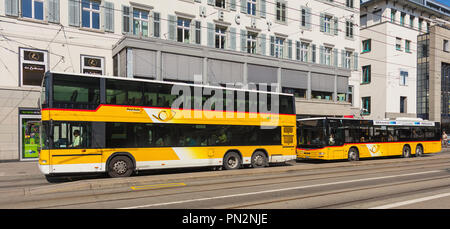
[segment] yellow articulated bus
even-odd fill
[[[371,120],[367,120],[332,118],[311,118],[307,119],[302,119],[297,121],[297,140],[297,159],[310,159],[333,160],[347,159],[351,161],[359,160],[361,158],[367,158],[388,156],[419,157],[429,153],[441,152],[440,123],[429,121],[407,120],[383,120],[379,121]]]
[[[188,84],[124,78],[47,72],[43,80],[41,102],[42,123],[41,136],[43,145],[40,152],[39,167],[49,181],[57,175],[65,174],[98,172],[106,173],[111,177],[123,177],[131,175],[135,171],[153,169],[207,166],[222,166],[226,169],[237,169],[244,165],[255,167],[264,167],[272,163],[284,162],[296,159],[296,122],[294,96],[287,94]]]

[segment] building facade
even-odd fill
[[[249,87],[256,83],[273,83],[273,90],[295,94],[298,117],[359,115],[359,109],[359,81],[360,77],[358,71],[360,46],[358,21],[359,15],[359,0],[314,1],[294,0],[135,0],[106,1],[101,0],[2,0],[0,6],[0,70],[2,77],[0,83],[0,115],[2,127],[0,131],[0,161],[36,159],[38,144],[40,83],[44,72],[51,71],[110,75],[114,76],[218,85],[232,84],[236,86]]]
[[[450,26],[440,25],[436,25],[431,27],[428,33],[420,35],[418,38],[418,60],[417,58],[418,74],[417,96],[418,102],[418,117],[435,121],[440,121],[443,130],[450,131],[450,42]]]
[[[450,20],[450,7],[431,1],[408,0],[404,1],[369,0],[361,4],[360,28],[362,49],[361,54],[361,77],[360,94],[361,106],[367,118],[376,119],[395,119],[401,117],[414,118],[418,116],[418,110],[423,102],[418,96],[418,88],[422,82],[418,77],[417,55],[419,50],[417,37],[430,31],[431,27],[439,23],[443,23]]]

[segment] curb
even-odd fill
[[[326,163],[312,164],[301,164],[255,169],[245,169],[225,171],[212,171],[185,173],[168,174],[158,175],[137,176],[124,178],[111,178],[87,180],[83,180],[58,184],[34,187],[19,188],[15,190],[0,191],[0,196],[6,198],[10,197],[31,196],[56,193],[65,193],[77,191],[84,191],[105,189],[122,188],[134,186],[147,185],[151,183],[162,182],[169,182],[191,180],[206,178],[211,178],[220,177],[220,178],[244,175],[276,174],[294,171],[310,170],[332,168],[355,167],[382,164],[389,164],[404,163],[420,161],[433,161],[442,160],[443,154],[428,156],[420,158],[408,158],[410,159],[400,158],[382,159],[370,161],[347,162],[343,161]]]

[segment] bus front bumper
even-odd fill
[[[321,152],[307,151],[298,151],[297,154],[297,159],[326,159],[325,156],[326,156],[325,152]]]
[[[46,175],[50,174],[50,165],[47,164],[47,165],[39,163],[38,165],[39,169],[42,173]]]

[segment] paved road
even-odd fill
[[[0,177],[0,208],[65,208],[76,209],[80,208],[99,209],[145,209],[149,208],[166,209],[287,209],[316,209],[321,208],[342,209],[364,209],[377,208],[386,209],[395,208],[420,209],[439,208],[450,209],[450,153],[446,152],[418,158],[392,158],[360,161],[356,162],[319,162],[309,161],[296,163],[292,165],[258,169],[246,169],[235,171],[210,171],[206,169],[185,172],[175,171],[165,171],[153,172],[149,175],[118,179],[87,179],[59,184],[47,184],[42,175],[32,173],[22,176]]]

